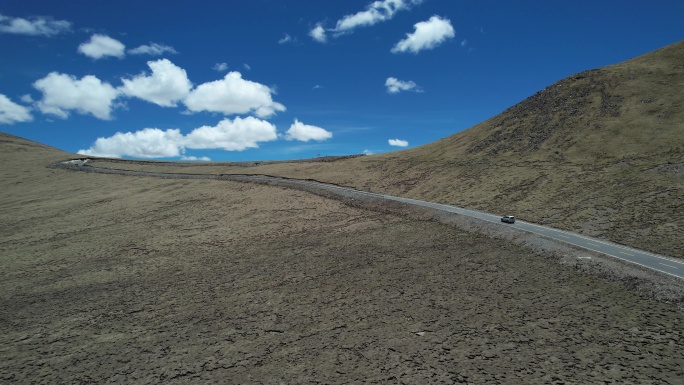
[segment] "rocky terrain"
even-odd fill
[[[561,264],[556,256],[535,253],[510,243],[431,221],[356,208],[311,194],[277,187],[213,180],[173,180],[73,172],[47,168],[48,164],[74,156],[3,134],[0,143],[0,186],[0,351],[0,381],[5,384],[104,383],[499,383],[676,383],[684,374],[684,331],[676,305],[655,301],[630,288],[628,283],[585,274],[579,265]]]

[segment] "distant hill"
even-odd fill
[[[36,167],[43,168],[53,162],[68,158],[69,156],[76,156],[53,147],[5,133],[0,132],[0,165],[0,175],[5,178],[13,176],[18,176],[23,173],[33,173]]]
[[[6,133],[0,132],[0,144],[2,147],[4,153],[13,157],[16,157],[16,153],[29,152],[34,154],[38,152],[45,152],[64,157],[67,153],[63,151],[47,145],[32,141]],[[35,157],[33,154],[31,157]]]
[[[677,257],[684,257],[684,41],[622,63],[573,75],[550,86],[494,117],[467,130],[432,143],[412,149],[322,165],[294,166],[281,165],[250,171],[319,179],[369,190],[475,208],[502,214],[514,214],[523,219],[604,238]]]

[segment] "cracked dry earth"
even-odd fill
[[[684,379],[684,329],[681,315],[671,306],[642,298],[617,283],[602,281],[508,243],[465,232],[445,225],[362,210],[311,194],[276,187],[207,180],[162,180],[35,168],[4,173],[0,201],[0,383],[7,384],[167,383],[362,383],[633,383],[674,384]]]

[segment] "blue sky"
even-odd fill
[[[137,1],[123,0],[3,0],[0,4],[0,130],[72,152],[130,158],[208,160],[218,161],[284,159],[393,151],[429,143],[468,128],[499,113],[554,82],[578,72],[620,62],[676,42],[684,38],[684,2],[678,0],[646,1],[608,1],[364,0]]]

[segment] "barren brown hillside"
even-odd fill
[[[577,74],[552,85],[496,116],[465,131],[427,145],[408,150],[331,162],[272,164],[246,168],[223,164],[183,167],[183,172],[216,173],[259,173],[321,180],[366,190],[479,209],[502,214],[514,214],[523,219],[606,239],[679,258],[684,257],[684,91],[684,41],[622,63]],[[117,162],[116,167],[154,169],[162,166],[125,165]],[[173,167],[166,165],[163,170],[172,171]]]
[[[632,279],[584,274],[594,261],[568,256],[563,264],[556,256],[536,253],[513,244],[441,224],[359,209],[307,193],[270,186],[211,180],[178,180],[88,173],[48,168],[48,164],[74,155],[0,133],[0,305],[0,384],[13,384],[362,383],[635,383],[674,384],[684,375],[684,332],[681,320],[681,280],[661,276],[649,286]],[[649,288],[662,302],[650,298],[641,288]]]

